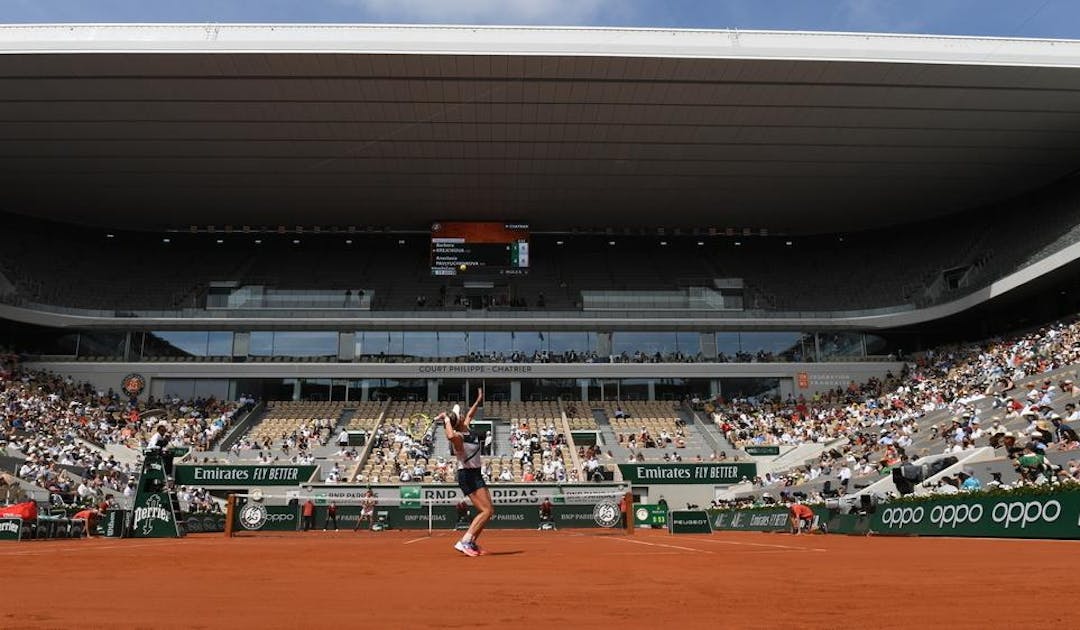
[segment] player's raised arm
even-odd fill
[[[447,439],[451,441],[458,437],[450,419],[449,415],[444,412],[436,416],[436,420],[442,420]]]
[[[472,406],[468,411],[464,420],[464,427],[467,429],[483,401],[484,397],[482,388],[478,388],[478,392],[476,400]]]

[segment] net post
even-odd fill
[[[629,490],[624,494],[622,502],[625,507],[623,514],[625,521],[625,529],[627,535],[632,535],[634,532],[633,497],[632,491]]]
[[[226,515],[224,529],[224,533],[226,537],[233,537],[234,535],[233,526],[236,501],[236,495],[231,493],[227,496],[226,507]]]

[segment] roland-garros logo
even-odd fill
[[[610,499],[605,499],[597,503],[593,510],[593,517],[596,524],[601,527],[606,528],[610,528],[614,527],[618,524],[620,516],[620,509],[618,503]]]
[[[240,524],[245,529],[254,531],[262,528],[266,523],[268,519],[268,512],[265,506],[259,503],[248,503],[241,511],[239,517]]]

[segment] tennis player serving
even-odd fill
[[[481,455],[482,438],[470,429],[470,424],[483,400],[483,390],[479,389],[476,401],[463,418],[460,414],[460,406],[455,404],[452,412],[442,413],[436,418],[443,421],[447,438],[458,461],[457,482],[463,494],[467,496],[478,512],[461,540],[454,544],[454,548],[468,556],[478,556],[483,553],[476,541],[494,513],[491,497],[481,473],[482,461]]]

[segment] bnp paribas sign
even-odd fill
[[[733,484],[744,480],[752,480],[756,474],[756,465],[752,463],[687,463],[670,464],[662,463],[646,463],[642,464],[619,464],[624,481],[637,484]]]

